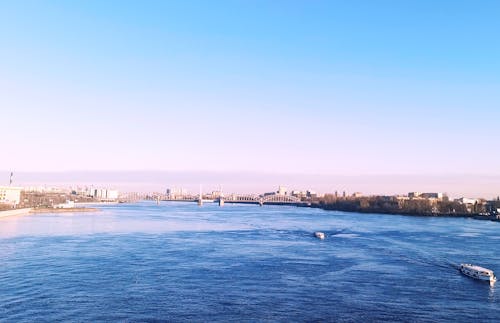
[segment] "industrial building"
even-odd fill
[[[21,191],[24,189],[20,187],[4,186],[0,186],[0,203],[3,204],[7,204],[15,206],[19,204],[21,199]]]

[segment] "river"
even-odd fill
[[[10,322],[53,321],[303,321],[438,321],[485,322],[500,321],[500,282],[493,286],[461,275],[455,266],[462,262],[478,264],[500,273],[500,223],[462,218],[449,218],[347,213],[286,206],[226,205],[220,209],[215,203],[198,207],[195,203],[169,202],[156,203],[143,202],[134,204],[105,205],[96,213],[50,213],[4,218],[0,219],[0,321]],[[326,233],[325,240],[316,239],[312,233],[318,230]]]

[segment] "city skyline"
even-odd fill
[[[340,185],[370,192],[406,191],[428,186],[473,196],[498,196],[500,184],[500,152],[497,148],[500,99],[497,88],[500,81],[500,45],[494,41],[500,26],[495,14],[500,7],[496,1],[484,1],[480,7],[454,1],[384,2],[244,2],[222,1],[215,3],[192,1],[178,3],[155,1],[145,3],[114,1],[104,2],[27,1],[22,3],[6,2],[0,4],[0,34],[3,40],[0,53],[0,104],[3,116],[0,134],[4,158],[0,159],[0,171],[21,173],[94,172],[134,172],[231,174],[259,174],[260,178],[270,174],[299,185],[329,192],[336,187],[335,178],[351,178]],[[192,176],[186,176],[186,183],[204,182]],[[262,189],[272,184],[262,180]],[[224,186],[240,185],[229,181]]]
[[[304,174],[233,172],[170,172],[162,171],[108,172],[98,172],[86,171],[82,172],[15,172],[13,186],[41,186],[65,188],[78,186],[109,187],[130,192],[164,192],[169,188],[186,188],[192,193],[198,193],[201,184],[204,192],[211,192],[222,188],[225,193],[261,193],[275,190],[280,184],[291,190],[311,190],[321,193],[347,192],[349,194],[360,192],[366,195],[404,195],[410,192],[442,192],[453,198],[465,197],[495,199],[499,196],[500,188],[500,176],[482,175],[466,175],[462,174],[425,176],[407,175],[377,175],[351,176],[311,174]],[[0,182],[0,186],[8,184],[8,177],[9,173],[5,172],[5,180]]]

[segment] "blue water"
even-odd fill
[[[455,267],[461,262],[477,263],[500,273],[500,223],[464,219],[434,218],[330,212],[306,208],[241,205],[226,205],[223,209],[209,203],[200,207],[190,203],[163,203],[159,205],[145,202],[136,204],[104,206],[99,213],[43,214],[0,219],[0,321],[10,322],[35,321],[292,321],[437,321],[500,322],[500,282],[494,286],[462,276]],[[322,241],[312,237],[315,230],[325,231],[327,238]]]

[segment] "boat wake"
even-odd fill
[[[371,254],[378,254],[385,257],[416,265],[421,265],[449,270],[452,269],[459,270],[460,264],[453,261],[444,256],[436,255],[435,251],[432,253],[424,250],[416,244],[389,237],[385,237],[380,235],[367,237],[360,232],[347,228],[335,230],[320,230],[325,236],[325,242],[335,243],[339,238],[346,239],[350,239],[357,238],[360,249],[368,249]],[[307,231],[301,229],[293,230],[270,229],[266,230],[258,230],[258,235],[270,236],[285,240],[301,240],[306,237],[311,240],[317,239],[314,234],[316,230]],[[337,239],[332,242],[332,237]]]
[[[456,263],[444,256],[436,255],[436,253],[428,252],[415,244],[394,239],[395,238],[379,237],[370,237],[370,241],[379,241],[375,247],[373,243],[369,243],[365,246],[371,250],[408,263],[440,268],[449,270],[450,268],[458,270],[461,264]]]

